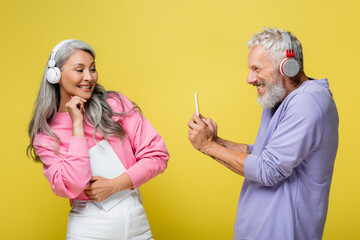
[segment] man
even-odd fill
[[[247,82],[257,88],[259,104],[264,108],[256,140],[254,145],[239,144],[217,137],[217,124],[211,119],[194,114],[188,125],[190,129],[188,137],[194,148],[211,157],[236,173],[245,177],[239,200],[233,239],[260,240],[321,239],[327,213],[329,193],[334,163],[338,145],[338,113],[328,85],[327,79],[317,80],[307,77],[304,72],[302,50],[301,44],[296,37],[282,30],[265,28],[263,32],[255,34],[248,44],[249,50],[248,61],[249,73]]]

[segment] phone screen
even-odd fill
[[[195,101],[196,113],[198,117],[199,115],[199,107],[198,98],[198,94],[199,93],[195,92]]]

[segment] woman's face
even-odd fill
[[[60,88],[60,94],[61,102],[69,102],[72,96],[77,96],[86,99],[90,98],[95,87],[95,83],[97,82],[98,78],[98,74],[96,70],[94,58],[88,53],[84,51],[80,50],[76,50],[74,54],[70,56],[62,67],[61,74],[61,78],[59,82]]]

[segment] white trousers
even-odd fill
[[[90,201],[83,201],[75,200],[72,204],[72,209],[69,214],[66,238],[68,240],[147,240],[152,239],[152,235],[147,217],[144,209],[139,200],[139,196],[136,190],[109,211],[104,211],[96,202]]]

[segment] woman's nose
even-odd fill
[[[92,74],[91,76],[90,71],[86,70],[88,71],[84,71],[84,75],[83,79],[89,81],[93,80],[92,79]]]

